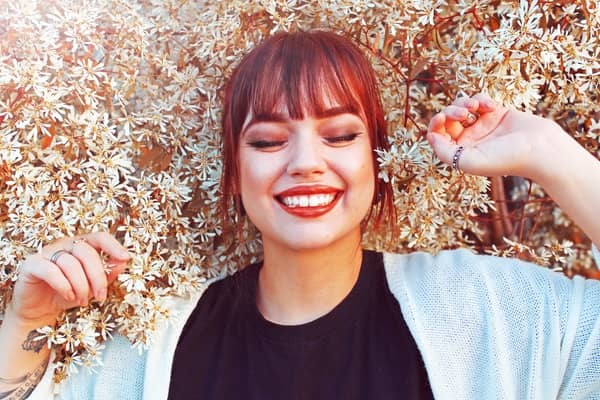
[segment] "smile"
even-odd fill
[[[335,198],[335,194],[316,194],[312,195],[290,196],[280,197],[282,203],[289,207],[293,208],[300,207],[313,207],[326,206],[333,202]]]
[[[275,196],[276,200],[283,210],[295,216],[306,218],[312,218],[320,216],[330,211],[337,203],[341,196],[341,191],[333,188],[322,186],[305,186],[289,189]]]

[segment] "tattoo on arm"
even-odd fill
[[[33,391],[37,385],[40,381],[46,370],[48,363],[47,361],[44,361],[32,372],[26,375],[26,378],[22,384],[15,389],[5,392],[0,393],[0,400],[23,400],[27,398]]]
[[[28,334],[25,340],[22,345],[22,349],[28,351],[33,351],[38,354],[44,347],[47,343],[48,340],[47,337],[40,337],[40,334],[35,330],[31,330]]]

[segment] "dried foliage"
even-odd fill
[[[458,95],[486,91],[509,106],[534,111],[555,119],[594,155],[600,155],[599,72],[600,4],[594,1],[554,2],[407,0],[302,0],[222,1],[144,0],[135,2],[112,0],[0,1],[0,311],[6,306],[23,257],[58,237],[97,230],[111,230],[135,255],[130,267],[111,288],[107,302],[65,312],[58,326],[41,329],[60,357],[54,376],[60,381],[80,365],[95,366],[104,341],[117,331],[142,348],[151,344],[155,328],[172,318],[165,301],[169,296],[190,294],[208,277],[231,272],[256,257],[261,247],[255,231],[245,220],[242,238],[220,223],[217,213],[221,164],[219,126],[221,89],[236,62],[257,42],[275,31],[318,28],[336,31],[353,38],[371,59],[380,79],[393,148],[378,153],[383,179],[393,184],[398,215],[397,229],[365,234],[365,246],[399,252],[415,250],[435,251],[462,246],[497,255],[519,257],[571,273],[594,274],[587,239],[538,187],[518,178],[489,179],[457,175],[435,158],[423,137],[429,118]]]

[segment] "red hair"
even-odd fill
[[[223,140],[223,173],[221,182],[223,215],[226,219],[231,201],[239,213],[242,209],[241,199],[237,195],[240,176],[238,158],[240,134],[250,111],[254,115],[268,115],[284,105],[291,119],[303,119],[305,114],[314,115],[322,113],[332,101],[360,116],[366,122],[372,149],[388,149],[386,123],[377,83],[373,69],[362,53],[351,40],[331,32],[320,31],[300,32],[280,33],[268,38],[245,56],[234,71],[225,90],[222,124]],[[385,217],[390,218],[394,215],[393,202],[393,192],[391,186],[378,179],[379,166],[373,153],[373,163],[375,174],[375,192],[369,218],[374,214],[378,225]]]

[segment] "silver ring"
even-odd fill
[[[80,243],[84,243],[87,241],[83,238],[78,238],[73,240],[72,239],[71,245],[69,250],[64,249],[69,253],[73,253],[74,249],[76,244]]]
[[[479,116],[477,114],[470,112],[469,111],[465,119],[461,121],[460,122],[463,127],[466,128],[474,124],[477,120]]]
[[[55,263],[56,263],[62,254],[70,254],[72,253],[64,249],[60,249],[52,254],[50,258],[49,257],[50,262]]]
[[[452,168],[456,171],[460,172],[459,164],[459,160],[462,153],[464,149],[464,146],[460,145],[456,150],[452,158]]]

